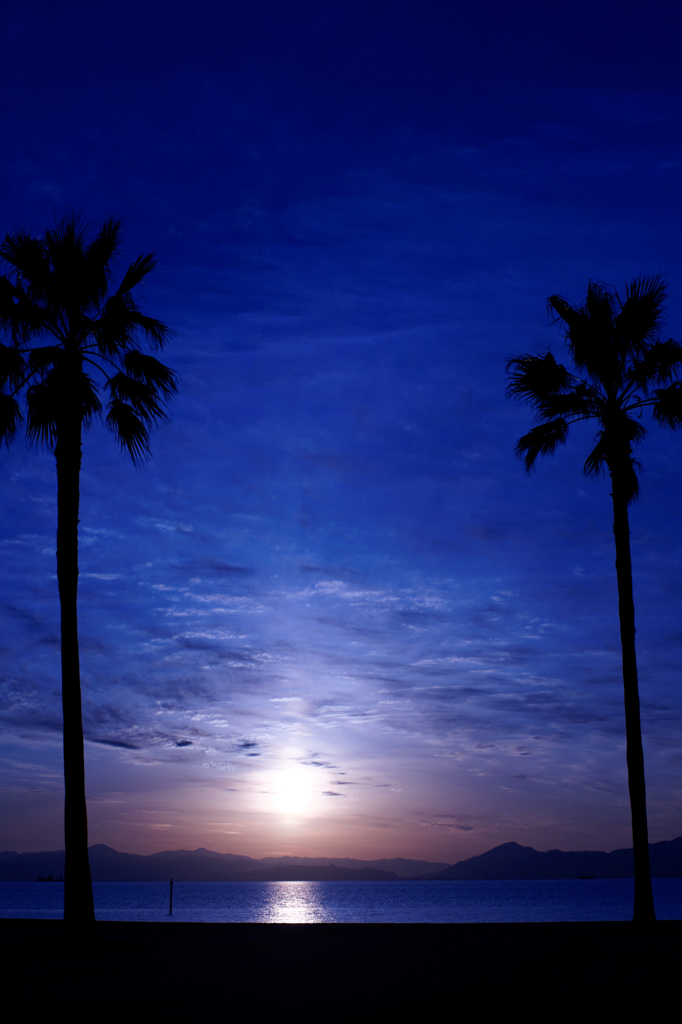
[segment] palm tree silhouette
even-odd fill
[[[116,290],[111,289],[111,276],[118,257],[122,222],[109,217],[89,241],[81,216],[67,215],[40,239],[21,231],[6,236],[0,247],[0,258],[10,272],[0,278],[0,325],[10,343],[0,346],[0,438],[9,446],[24,419],[29,443],[47,448],[55,454],[58,487],[57,572],[61,614],[61,654],[65,799],[65,926],[72,937],[81,939],[93,931],[94,913],[88,853],[77,614],[79,492],[83,428],[102,413],[101,392],[107,403],[106,425],[137,466],[149,456],[149,427],[166,416],[165,403],[176,391],[176,374],[153,357],[140,351],[139,336],[144,336],[153,349],[161,348],[171,332],[161,321],[142,315],[131,293],[156,264],[152,254],[137,257],[126,270]],[[18,400],[23,392],[25,417]]]
[[[638,463],[633,456],[633,446],[639,444],[648,432],[639,420],[647,406],[658,424],[675,430],[682,425],[682,384],[677,380],[682,362],[682,346],[672,340],[660,341],[666,292],[663,279],[659,275],[638,277],[626,285],[625,296],[590,281],[586,300],[580,307],[555,294],[548,299],[548,308],[565,327],[565,337],[574,370],[557,363],[549,351],[543,356],[526,354],[510,359],[506,367],[509,375],[508,393],[534,407],[539,423],[518,441],[515,453],[524,460],[527,473],[533,470],[537,456],[551,454],[566,441],[571,423],[594,421],[598,427],[597,442],[585,461],[584,472],[589,476],[601,476],[606,469],[611,477],[626,727],[628,780],[631,808],[635,874],[634,921],[642,925],[655,921],[649,861],[645,782],[635,644],[635,631],[628,507],[639,495]]]

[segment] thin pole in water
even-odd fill
[[[172,915],[173,895],[173,880],[171,877],[170,884],[170,898],[169,915]]]

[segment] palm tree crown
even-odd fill
[[[153,349],[161,348],[172,332],[162,323],[141,313],[131,293],[156,264],[152,255],[141,255],[129,265],[115,291],[110,291],[112,269],[117,261],[122,222],[110,217],[90,242],[80,217],[68,216],[40,239],[21,231],[8,235],[0,246],[0,258],[10,270],[9,275],[0,277],[0,327],[12,343],[0,346],[0,439],[10,444],[24,418],[17,397],[23,389],[26,402],[26,430],[29,441],[54,449],[58,439],[60,419],[75,416],[85,426],[102,413],[102,390],[107,398],[106,425],[137,465],[149,455],[149,427],[165,415],[164,403],[177,390],[175,374],[152,356],[141,352],[138,338],[142,334]],[[51,344],[36,346],[36,340],[49,338]]]
[[[567,345],[575,370],[569,370],[548,351],[544,356],[527,354],[508,360],[509,394],[533,406],[540,422],[520,439],[515,449],[530,473],[539,455],[553,454],[558,446],[566,442],[570,425],[591,419],[599,423],[598,441],[583,464],[586,475],[601,475],[605,467],[618,473],[628,504],[639,495],[639,484],[632,449],[643,440],[648,430],[641,423],[642,410],[649,407],[656,422],[675,430],[682,425],[682,384],[677,379],[682,363],[682,346],[672,340],[660,340],[666,287],[660,275],[638,277],[626,286],[625,297],[591,281],[585,303],[577,307],[556,294],[549,298],[548,307],[564,325]]]

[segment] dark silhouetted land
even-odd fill
[[[339,881],[386,880],[416,877],[446,869],[447,864],[398,858],[367,861],[344,858],[273,857],[258,859],[245,856],[218,853],[204,849],[189,851],[166,851],[145,856],[120,852],[104,845],[95,845],[88,848],[92,877],[96,881],[167,881],[171,876],[179,881],[286,881]],[[32,881],[50,874],[56,878],[64,874],[64,851],[21,853],[7,851],[0,853],[0,881]]]
[[[584,877],[603,878],[634,878],[633,848],[620,849],[607,853],[600,851],[578,851],[566,852],[559,850],[543,852],[511,842],[499,846],[483,854],[458,863],[432,876],[437,879],[477,880],[492,879],[508,880],[519,879],[566,879]],[[673,840],[650,844],[649,848],[652,877],[682,877],[682,836]]]
[[[171,876],[179,881],[348,881],[409,879],[462,880],[566,879],[583,877],[604,878],[632,878],[634,873],[632,849],[621,849],[606,853],[599,851],[539,851],[510,842],[452,866],[400,858],[366,861],[343,858],[299,858],[291,857],[255,859],[231,854],[221,854],[203,849],[192,851],[167,851],[146,856],[122,853],[104,845],[91,846],[89,852],[92,877],[94,881],[167,881]],[[64,852],[18,853],[6,851],[0,854],[0,881],[31,881],[51,875],[56,878],[64,874]],[[682,837],[649,845],[653,877],[682,877]]]
[[[215,1019],[288,1022],[427,1021],[458,1019],[462,1013],[487,1021],[493,1014],[528,1020],[615,1019],[646,1010],[646,1019],[661,1019],[677,1003],[682,921],[661,921],[652,930],[637,932],[631,923],[468,924],[325,924],[299,925],[147,923],[98,922],[98,943],[83,953],[70,952],[61,944],[62,923],[54,921],[0,921],[0,950],[5,968],[4,1005],[22,1006],[32,1019],[51,1020],[57,1010],[75,1020],[79,1014],[96,1020],[208,1020]]]

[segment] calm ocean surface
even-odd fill
[[[332,922],[446,923],[617,920],[627,920],[632,916],[633,880],[611,880],[396,882],[228,882],[203,883],[175,882],[173,896],[173,916],[168,917],[169,887],[167,883],[100,882],[93,885],[97,918],[101,920],[197,922],[321,923]],[[63,884],[54,882],[0,882],[0,917],[39,918],[61,918],[63,913]],[[682,879],[656,879],[653,883],[658,919],[682,919]]]

